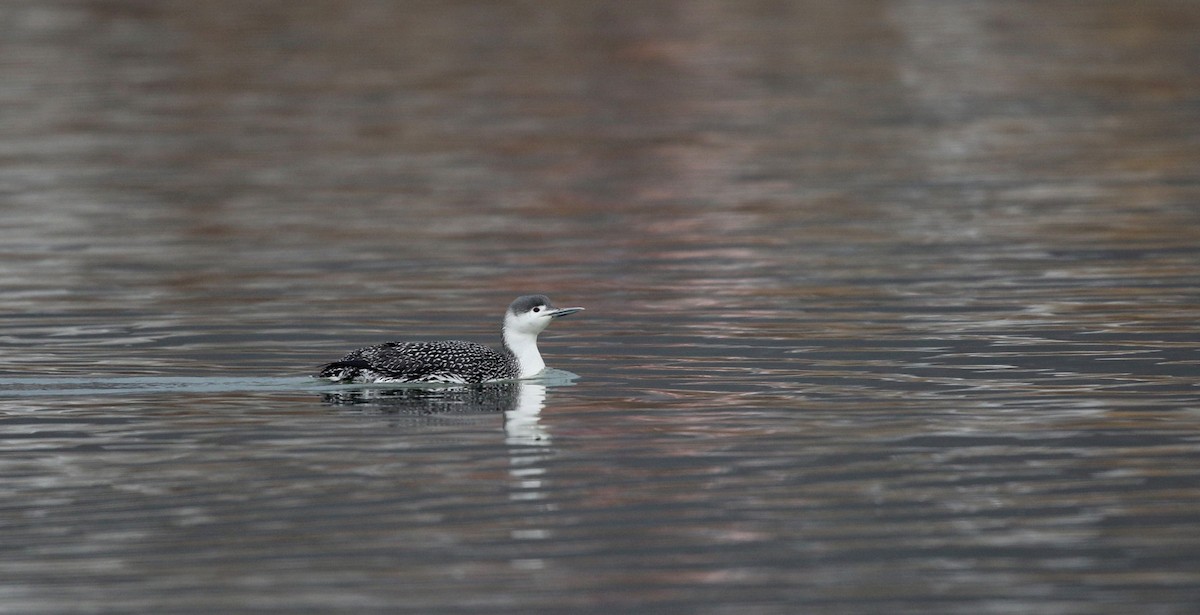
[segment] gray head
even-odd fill
[[[535,336],[547,327],[551,320],[581,311],[583,307],[555,308],[546,295],[528,295],[519,297],[511,303],[505,317],[505,329],[531,334]]]

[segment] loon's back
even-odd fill
[[[517,378],[521,372],[514,356],[477,343],[455,340],[431,342],[390,342],[354,350],[338,360],[322,367],[319,377],[342,383],[408,382],[476,383]]]

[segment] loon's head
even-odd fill
[[[511,303],[505,315],[504,324],[505,331],[537,337],[540,332],[546,329],[553,319],[569,315],[585,309],[581,307],[555,308],[550,302],[549,298],[543,295],[530,295],[519,297]]]

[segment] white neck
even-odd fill
[[[505,346],[514,354],[519,364],[520,369],[519,378],[529,378],[543,371],[545,365],[537,346],[537,334],[519,331],[506,326],[503,331],[503,338]]]

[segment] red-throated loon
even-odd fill
[[[405,382],[470,383],[529,378],[543,371],[545,364],[537,347],[537,337],[554,319],[582,311],[582,307],[555,308],[545,295],[521,296],[510,304],[503,320],[502,348],[498,350],[476,343],[455,340],[428,342],[390,342],[358,349],[322,367],[317,377],[341,383],[398,383]]]

